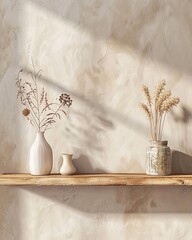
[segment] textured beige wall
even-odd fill
[[[28,152],[35,135],[33,130],[20,114],[21,107],[16,100],[15,80],[19,67],[31,68],[31,57],[38,68],[43,69],[44,84],[52,99],[65,90],[70,93],[74,101],[68,117],[57,124],[46,136],[54,151],[54,171],[58,172],[61,152],[74,151],[74,162],[79,172],[145,172],[145,150],[149,138],[147,121],[136,105],[141,99],[140,86],[143,82],[153,87],[160,79],[166,79],[174,94],[181,97],[181,106],[167,118],[164,137],[169,140],[170,147],[175,150],[173,154],[173,172],[192,172],[192,147],[191,143],[192,129],[192,24],[192,1],[182,0],[139,0],[135,1],[117,0],[72,0],[22,1],[0,0],[0,109],[1,113],[0,126],[0,170],[6,172],[28,172]],[[118,239],[149,240],[191,240],[192,230],[192,187],[0,187],[0,240],[81,240],[85,239],[96,240],[114,240]]]

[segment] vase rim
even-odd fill
[[[72,156],[74,154],[70,153],[62,153],[62,155],[67,155]]]
[[[168,145],[168,141],[166,140],[150,140],[151,145],[152,144],[163,145],[163,146]]]

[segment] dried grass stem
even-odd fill
[[[164,124],[165,119],[167,112],[171,110],[171,109],[179,104],[180,100],[179,98],[172,97],[171,91],[167,91],[165,90],[166,84],[165,80],[164,80],[160,82],[156,88],[156,91],[153,99],[151,95],[148,87],[145,85],[142,86],[142,90],[144,94],[146,100],[146,104],[142,103],[140,105],[143,110],[145,113],[150,123],[150,129],[152,140],[157,141],[162,139],[162,135]],[[151,100],[154,99],[154,101]]]

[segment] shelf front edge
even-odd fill
[[[183,185],[188,186],[192,186],[192,175],[181,175],[159,176],[148,176],[144,174],[85,174],[77,175],[65,176],[54,174],[46,176],[33,176],[29,174],[4,174],[0,176],[0,186],[24,186],[28,185],[49,186],[175,186],[173,185],[181,186]]]

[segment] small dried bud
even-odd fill
[[[61,102],[63,106],[67,105],[67,107],[70,107],[72,103],[72,101],[70,97],[70,95],[66,94],[61,94],[59,98],[60,104]]]
[[[23,109],[22,114],[26,117],[30,114],[30,110],[28,108],[24,108],[26,109]]]

